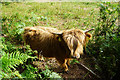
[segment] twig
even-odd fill
[[[89,73],[100,79],[100,76],[99,76],[87,67],[81,63],[78,64],[80,65],[86,70],[89,72],[91,72]]]

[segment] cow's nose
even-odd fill
[[[77,54],[76,57],[78,60],[80,58],[80,54]]]
[[[80,57],[80,55],[78,53],[77,55],[73,55],[72,58],[79,59]]]

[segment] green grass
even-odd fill
[[[64,2],[60,3],[58,2],[42,3],[35,3],[37,2],[31,3],[25,3],[21,2],[23,3],[11,3],[6,6],[7,5],[3,5],[2,8],[2,14],[3,18],[8,17],[6,18],[11,20],[10,21],[14,22],[12,23],[14,24],[10,25],[14,27],[16,23],[20,21],[20,22],[25,24],[25,26],[30,26],[28,25],[34,26],[38,25],[43,26],[47,26],[56,27],[62,29],[67,28],[65,27],[70,28],[77,27],[81,28],[85,28],[90,26],[90,27],[94,25],[92,22],[96,21],[96,17],[94,15],[90,15],[91,10],[95,10],[95,13],[99,12],[98,11],[97,7],[97,3],[89,3],[73,2]],[[89,23],[91,23],[91,25],[86,25]],[[16,16],[18,17],[15,17]]]

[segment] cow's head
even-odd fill
[[[52,33],[57,35],[61,37],[59,38],[63,38],[60,40],[64,40],[68,47],[71,52],[70,56],[73,58],[78,58],[76,59],[80,58],[80,55],[83,54],[83,47],[85,46],[86,48],[86,44],[88,40],[89,39],[90,39],[92,35],[89,33],[88,32],[94,29],[86,30],[87,31],[83,31],[79,29],[74,29],[70,30],[66,30],[61,33]]]

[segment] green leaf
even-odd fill
[[[50,78],[53,80],[54,79],[63,78],[55,72],[52,72],[49,77]]]
[[[21,74],[17,71],[15,71],[14,74],[15,75],[19,78],[22,78]]]

